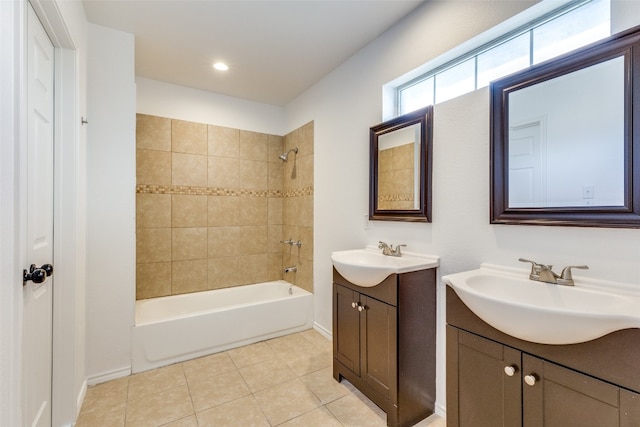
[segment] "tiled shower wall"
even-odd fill
[[[378,172],[378,208],[385,210],[390,209],[394,210],[415,209],[414,180],[414,169],[415,143],[411,143],[382,150],[379,151]]]
[[[141,299],[243,285],[282,278],[312,292],[313,255],[313,121],[283,137],[211,125],[137,114],[137,210],[136,214],[137,248],[136,298]],[[292,147],[298,147],[298,154],[291,153],[286,164],[277,157]],[[279,242],[290,238],[303,241],[300,248]],[[298,266],[298,272],[283,274],[283,266]]]

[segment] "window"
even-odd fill
[[[407,83],[396,88],[397,103],[396,112],[400,115],[431,104],[442,102],[489,85],[491,81],[560,55],[606,37],[610,36],[610,0],[578,0],[566,4],[561,8],[551,12],[441,66],[427,72]]]

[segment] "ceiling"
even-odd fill
[[[135,0],[82,0],[89,21],[95,24],[135,34],[136,76],[147,78],[273,105],[283,106],[307,89],[418,6],[423,0]],[[212,69],[214,61],[222,61],[228,64],[230,70],[223,72]]]

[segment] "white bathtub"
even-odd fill
[[[258,284],[136,301],[135,323],[132,336],[132,369],[134,373],[170,364],[311,328],[313,319],[313,294],[287,282],[281,280]]]

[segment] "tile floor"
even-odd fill
[[[236,426],[290,426],[319,427],[342,426],[385,427],[386,415],[348,382],[337,383],[332,376],[332,343],[313,329],[306,331],[258,343],[114,380],[88,388],[76,427],[156,426],[171,427]],[[445,421],[435,414],[417,425],[423,427],[445,427]]]

